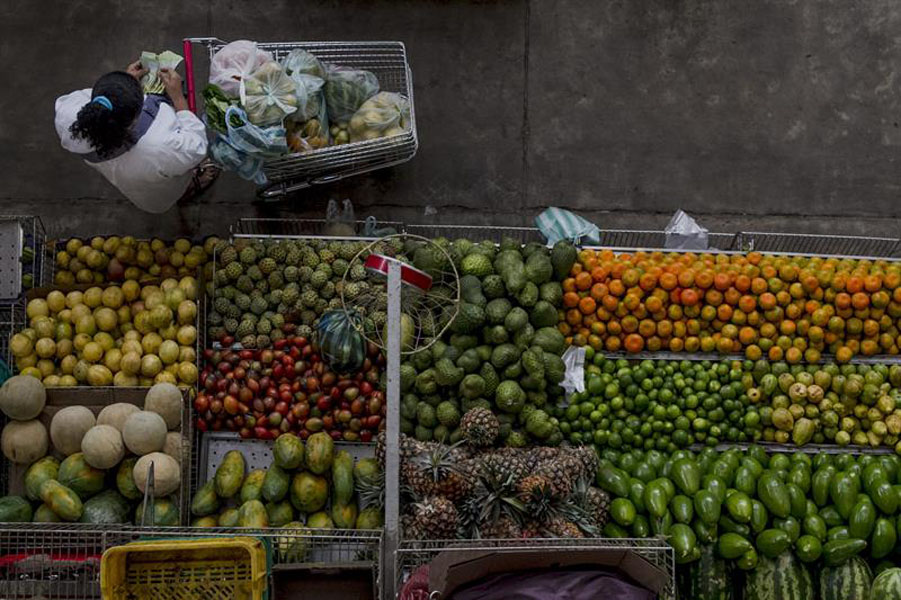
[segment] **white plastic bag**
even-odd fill
[[[379,92],[379,82],[375,75],[369,71],[352,69],[328,64],[328,71],[324,91],[328,112],[329,121],[338,124],[347,123],[364,102]]]
[[[240,40],[230,43],[219,50],[212,58],[210,69],[210,83],[215,84],[227,94],[236,97],[242,96],[244,88],[244,80],[266,63],[274,60],[269,52],[259,50],[256,43],[248,40]]]
[[[282,63],[288,75],[293,77],[296,74],[303,74],[317,77],[323,80],[326,78],[326,69],[316,56],[302,49],[293,49],[285,58]]]
[[[355,235],[355,219],[353,206],[350,199],[344,199],[342,203],[342,208],[339,212],[338,202],[332,198],[327,205],[325,234],[331,236],[347,237]]]
[[[706,250],[708,246],[708,230],[700,225],[691,217],[680,209],[674,215],[665,229],[665,248],[669,249],[690,250]]]
[[[574,346],[570,346],[564,353],[562,358],[566,367],[564,379],[560,384],[564,389],[567,397],[576,392],[584,392],[585,388],[584,383],[585,378],[584,376],[585,348]]]
[[[293,80],[286,75],[282,67],[277,62],[267,62],[249,76],[243,80],[244,86],[241,92],[241,102],[247,112],[250,122],[260,126],[280,125],[286,116],[293,113],[297,110],[296,86]]]
[[[410,108],[409,101],[402,95],[392,92],[380,92],[364,102],[350,120],[348,127],[351,142],[361,141],[393,136],[402,134],[410,128]]]

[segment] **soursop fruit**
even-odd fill
[[[354,281],[361,281],[366,279],[366,271],[362,264],[357,263],[352,266],[350,270],[350,278]]]
[[[335,252],[329,249],[323,249],[318,252],[318,255],[321,263],[326,263],[326,264],[330,263],[334,261],[336,257]]]
[[[262,280],[264,276],[260,268],[256,265],[251,265],[246,272],[250,279],[256,282]]]
[[[343,277],[345,274],[349,266],[346,260],[339,258],[331,264],[333,274],[338,277]]]
[[[255,328],[254,324],[251,320],[245,319],[240,322],[235,332],[236,337],[240,339],[254,333]]]
[[[260,315],[267,310],[268,304],[264,297],[257,297],[252,300],[251,307],[251,311],[255,314]]]
[[[245,312],[249,310],[251,305],[251,300],[250,296],[244,293],[236,294],[234,302],[236,306],[240,309]]]
[[[307,290],[301,294],[301,301],[303,306],[307,308],[314,308],[316,305],[319,298],[318,294],[312,290]]]
[[[227,318],[224,322],[224,327],[229,334],[234,334],[237,330],[239,324],[237,320],[232,318]]]
[[[275,290],[284,287],[284,280],[280,271],[272,271],[268,276],[268,283],[271,289]]]
[[[236,250],[233,246],[229,245],[224,247],[222,251],[218,254],[219,261],[222,266],[226,266],[234,262],[238,259],[238,254]]]
[[[299,281],[304,282],[304,283],[309,282],[311,278],[314,271],[313,267],[305,266],[301,266],[298,270],[299,277]]]
[[[255,250],[251,247],[247,247],[242,249],[239,255],[240,260],[243,264],[247,266],[254,265],[257,261],[257,254]]]
[[[299,250],[293,249],[288,252],[286,256],[285,261],[287,265],[296,267],[302,264],[303,259],[303,255]]]
[[[266,257],[259,262],[259,267],[261,271],[265,276],[275,271],[278,265],[274,259],[269,257]]]
[[[296,266],[290,265],[285,268],[283,272],[284,280],[289,283],[298,281],[299,277],[299,270]]]
[[[234,281],[238,279],[243,272],[242,265],[238,262],[232,262],[226,266],[224,270],[227,276],[230,281]]]
[[[321,289],[329,280],[328,274],[320,270],[315,270],[310,279],[311,285],[316,289]]]
[[[245,293],[250,293],[254,288],[254,282],[249,276],[245,274],[238,278],[235,285],[238,290]]]
[[[277,263],[285,261],[287,254],[287,244],[285,243],[277,242],[269,247],[267,250],[267,257],[272,259]]]

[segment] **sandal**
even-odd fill
[[[194,199],[202,195],[216,180],[221,173],[221,169],[210,160],[206,160],[193,170],[191,182],[179,201],[186,201]]]

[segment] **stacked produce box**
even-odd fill
[[[671,545],[678,564],[679,590],[685,598],[892,598],[901,585],[899,530],[901,523],[901,368],[893,359],[901,346],[901,267],[892,261],[745,254],[625,253],[514,241],[399,237],[372,244],[350,239],[243,239],[192,246],[104,240],[64,244],[57,258],[59,285],[84,283],[84,289],[37,293],[28,306],[29,325],[11,338],[18,369],[47,386],[175,384],[194,389],[192,424],[199,432],[232,433],[235,447],[195,485],[176,520],[199,527],[252,527],[291,532],[378,529],[386,493],[400,493],[402,539],[451,544],[453,540],[547,538],[663,538]],[[371,252],[389,255],[426,273],[455,272],[460,299],[448,328],[428,324],[421,350],[412,350],[404,313],[400,380],[400,482],[384,481],[386,403],[385,352],[362,334],[383,331],[388,316],[382,287],[360,263]],[[37,479],[73,483],[43,451],[13,432],[2,445]],[[32,520],[36,509],[48,519],[57,495],[28,492],[23,500],[3,498],[6,520]],[[275,547],[283,563],[310,560],[309,549],[291,535]],[[123,456],[90,458],[82,438],[83,470],[121,470]],[[271,464],[251,466],[241,440],[271,444]],[[339,326],[351,306],[367,306],[361,330]],[[206,335],[194,325],[203,290],[207,295]],[[139,455],[125,426],[117,431],[124,451]],[[72,490],[85,507],[98,492]],[[363,451],[348,453],[334,444],[359,444]]]

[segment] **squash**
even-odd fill
[[[168,432],[166,435],[163,451],[166,454],[174,458],[180,464],[182,459],[183,449],[181,433],[177,432]]]
[[[46,403],[46,391],[40,380],[29,375],[17,375],[6,380],[0,389],[0,410],[11,419],[21,421],[27,421],[36,418],[42,411]]]
[[[98,415],[96,421],[96,425],[110,425],[123,432],[125,421],[133,414],[141,411],[138,406],[128,403],[116,403],[103,408]]]
[[[174,430],[180,428],[183,408],[183,399],[181,391],[172,383],[162,382],[152,386],[145,397],[144,406],[144,410],[159,414],[164,420],[169,430]]]
[[[161,416],[156,413],[145,411],[137,411],[126,419],[122,432],[124,442],[129,451],[138,455],[144,455],[161,451],[165,445],[167,429],[165,422]]]
[[[80,451],[82,439],[87,432],[97,424],[95,416],[91,410],[83,406],[69,406],[56,413],[51,420],[50,429],[50,437],[54,448],[65,457]]]
[[[181,480],[181,470],[177,461],[169,455],[159,452],[154,452],[138,458],[133,471],[133,476],[135,484],[142,493],[146,492],[146,483],[150,465],[154,465],[154,486],[153,495],[158,498],[169,495],[178,490]]]
[[[49,437],[45,427],[39,420],[21,421],[14,420],[7,423],[0,434],[0,446],[5,457],[14,463],[27,465],[45,456],[49,446]]]
[[[110,469],[119,463],[125,456],[125,450],[122,435],[117,429],[110,425],[96,425],[87,432],[82,440],[81,449],[88,464],[98,469]]]

